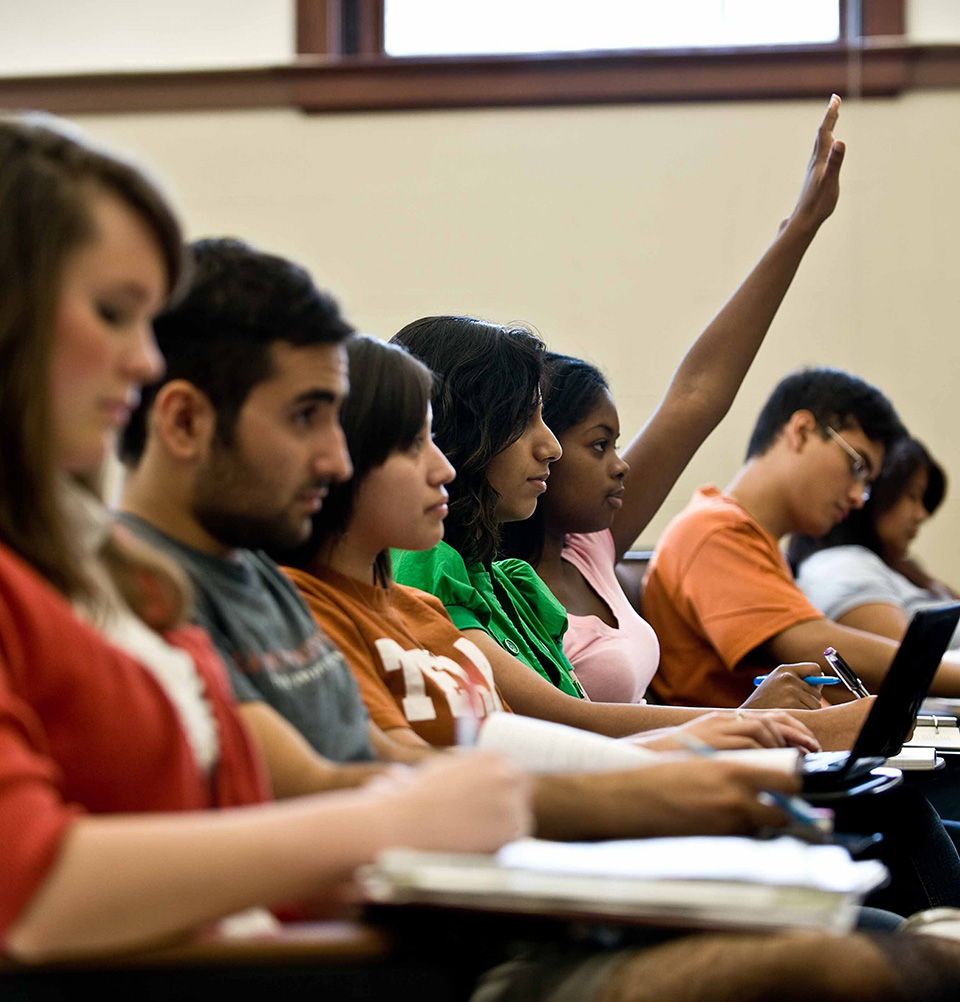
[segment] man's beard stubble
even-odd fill
[[[266,550],[280,552],[293,549],[309,537],[312,521],[307,514],[298,522],[294,520],[289,509],[278,509],[273,507],[278,499],[271,495],[270,488],[246,462],[236,449],[216,445],[204,471],[198,479],[192,506],[194,516],[203,529],[224,546],[234,549]]]

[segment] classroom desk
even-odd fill
[[[0,997],[5,1002],[76,1002],[77,994],[95,992],[99,1001],[123,997],[140,1002],[213,1002],[218,999],[258,999],[262,1002],[329,999],[345,1002],[383,998],[422,998],[437,1002],[465,1002],[479,973],[455,956],[395,950],[393,936],[370,925],[353,922],[320,922],[288,925],[276,933],[240,938],[201,936],[189,942],[105,958],[75,960],[30,966],[0,960]]]
[[[43,965],[43,970],[133,969],[200,966],[235,963],[268,964],[307,960],[374,960],[389,955],[390,941],[385,933],[371,926],[345,921],[288,923],[276,932],[248,936],[224,937],[214,933],[199,935],[186,942],[111,956],[58,961]],[[25,971],[24,966],[0,959],[0,975]]]

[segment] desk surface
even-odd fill
[[[285,925],[277,932],[254,936],[228,938],[216,935],[200,936],[186,943],[116,956],[89,958],[26,967],[0,960],[0,987],[3,973],[21,973],[26,970],[110,970],[210,966],[239,964],[250,965],[295,964],[313,961],[330,962],[373,960],[387,957],[390,946],[389,936],[377,929],[356,922],[331,921]]]

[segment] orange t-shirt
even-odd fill
[[[710,486],[698,490],[689,504],[665,529],[648,567],[643,589],[643,615],[659,635],[661,662],[651,686],[665,703],[692,706],[739,706],[753,691],[753,676],[771,669],[772,660],[755,649],[782,631],[798,623],[823,617],[797,587],[776,541],[731,497]]]
[[[322,629],[338,647],[354,673],[371,718],[381,729],[410,728],[431,745],[448,746],[457,742],[457,720],[468,722],[506,708],[495,684],[490,663],[480,650],[456,628],[439,599],[422,591],[393,583],[387,588],[365,584],[324,567],[317,575],[284,567]]]

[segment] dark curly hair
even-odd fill
[[[391,342],[404,346],[435,373],[433,401],[435,440],[457,471],[457,478],[450,486],[449,514],[445,523],[445,540],[462,554],[466,562],[487,564],[498,555],[500,547],[500,524],[495,514],[500,495],[487,483],[486,472],[490,461],[519,438],[540,401],[545,349],[540,337],[521,326],[503,326],[470,317],[438,316],[413,321],[396,334]]]
[[[167,364],[163,381],[147,389],[119,441],[120,459],[129,466],[137,466],[146,445],[146,416],[160,386],[175,379],[184,379],[200,389],[208,398],[216,413],[216,435],[223,444],[231,444],[237,416],[252,388],[271,375],[270,346],[279,340],[296,347],[341,343],[354,329],[343,317],[334,298],[318,289],[306,270],[282,258],[261,252],[237,239],[202,239],[192,244],[194,276],[185,297],[157,318],[154,325],[157,342]]]
[[[354,471],[349,482],[331,484],[322,509],[313,516],[313,527],[310,539],[293,551],[270,554],[279,562],[308,571],[325,544],[345,533],[352,516],[356,493],[366,474],[386,461],[393,452],[411,447],[423,427],[431,394],[433,378],[429,370],[399,345],[391,345],[371,336],[355,335],[347,340],[351,388],[341,414],[341,421]],[[374,565],[374,581],[386,586],[392,578],[389,551],[377,555]]]

